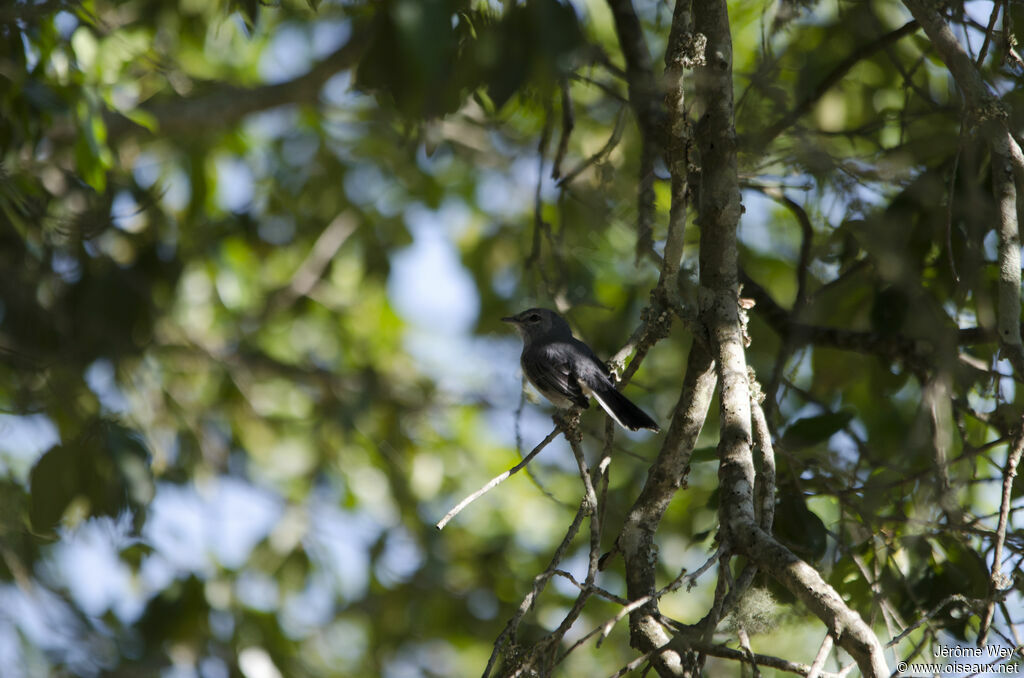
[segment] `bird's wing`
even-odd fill
[[[660,428],[651,418],[624,395],[618,391],[607,369],[584,343],[578,342],[579,353],[575,366],[575,376],[585,394],[593,396],[601,407],[621,426],[634,431],[643,428],[656,431]]]
[[[615,389],[614,384],[605,366],[585,343],[574,339],[575,355],[573,370],[574,375],[581,385],[591,390],[600,392],[609,389]]]
[[[571,341],[553,342],[535,351],[529,351],[523,354],[524,367],[538,389],[549,394],[553,393],[581,407],[586,407],[590,396],[594,397],[598,403],[620,426],[634,431],[643,428],[658,431],[659,427],[653,419],[615,388],[615,384],[605,366],[584,343],[572,338]]]
[[[535,351],[527,351],[522,355],[523,369],[542,393],[554,393],[570,401],[580,407],[588,407],[588,397],[583,393],[575,366],[574,353],[569,345],[559,342],[544,346]]]

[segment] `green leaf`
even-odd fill
[[[8,480],[0,480],[0,539],[4,536],[22,531],[26,514],[26,492],[20,485]]]
[[[486,74],[487,91],[496,108],[500,109],[522,88],[529,83],[545,91],[553,88],[559,79],[571,71],[576,59],[576,53],[585,42],[575,12],[570,4],[552,0],[529,0],[525,3],[514,6],[500,22],[487,31],[475,45],[474,59],[479,63]]]
[[[944,578],[948,581],[951,587],[955,587],[958,591],[971,598],[982,598],[988,593],[989,583],[989,573],[984,560],[977,552],[951,535],[940,535],[936,540],[946,555],[946,561],[939,563],[939,570]]]
[[[147,451],[135,434],[118,424],[99,421],[75,441],[53,447],[42,456],[30,472],[31,492],[29,514],[34,529],[39,532],[49,532],[59,524],[69,506],[77,500],[83,501],[88,516],[102,515],[115,516],[126,510],[141,511],[153,497],[154,489]]]
[[[821,519],[807,507],[804,496],[795,488],[788,486],[779,486],[780,499],[776,509],[774,524],[774,531],[777,537],[799,555],[813,562],[821,559],[825,554],[827,546],[827,531]]]
[[[144,109],[138,108],[135,108],[122,112],[125,117],[153,133],[158,133],[158,121],[155,115]]]
[[[107,172],[112,164],[112,157],[107,144],[107,132],[101,109],[84,100],[78,103],[76,113],[78,120],[79,133],[76,138],[74,149],[77,167],[83,179],[98,193],[105,193],[107,181]]]
[[[94,150],[94,146],[90,144],[86,135],[81,135],[75,140],[74,152],[77,169],[82,179],[98,193],[106,192],[106,171]]]
[[[690,459],[691,463],[695,463],[717,461],[717,446],[706,446],[694,449]]]
[[[459,3],[455,0],[385,0],[371,27],[374,36],[356,71],[356,83],[361,89],[375,93],[382,104],[393,106],[407,118],[428,119],[456,111],[462,103],[465,90],[461,72],[457,72],[456,61],[461,44],[453,22],[458,16]]]
[[[789,426],[783,436],[782,443],[784,447],[793,450],[814,445],[826,441],[833,435],[844,428],[853,418],[853,412],[846,411],[830,412],[820,415],[798,419]]]

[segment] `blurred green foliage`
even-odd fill
[[[258,676],[268,660],[283,676],[472,675],[482,671],[496,638],[563,536],[581,492],[565,446],[546,451],[532,466],[554,501],[520,475],[473,504],[441,534],[432,525],[457,500],[515,462],[516,347],[497,318],[535,303],[561,307],[602,358],[613,355],[628,337],[659,271],[634,259],[639,136],[626,104],[627,84],[610,12],[603,2],[429,0],[265,3],[133,0],[63,0],[0,6],[0,403],[9,435],[0,454],[0,650],[5,676]],[[900,29],[910,18],[897,1],[803,3],[774,18],[761,4],[732,3],[738,127],[746,189],[741,265],[765,295],[751,313],[749,361],[769,391],[769,414],[778,449],[777,536],[828,579],[877,630],[909,624],[953,595],[985,598],[1000,469],[1021,410],[1014,380],[998,377],[996,343],[961,340],[960,329],[995,326],[994,208],[988,154],[969,129],[962,134],[958,95],[921,34]],[[659,532],[664,583],[711,554],[716,530],[715,406],[684,490],[677,494]],[[631,392],[666,422],[678,397],[690,337],[679,323],[643,363]],[[786,610],[753,639],[755,649],[809,664],[822,634],[811,614],[763,577]],[[657,438],[619,437],[606,512],[608,547],[644,480]],[[436,236],[474,294],[445,299],[446,282],[420,270],[398,289],[395,260]],[[563,675],[609,675],[636,657],[622,622],[599,649],[589,642],[568,656]],[[953,416],[938,427],[949,437],[948,488],[941,485],[922,389],[936,375],[950,378]],[[520,628],[526,641],[560,623],[577,590],[557,577]],[[981,68],[1004,97],[1015,130],[1024,123],[1020,76],[994,44]],[[772,301],[806,325],[864,333],[873,341],[847,346],[784,335],[769,314]],[[964,640],[977,632],[978,611],[958,603],[941,608],[910,640],[945,630]],[[709,573],[696,589],[665,596],[661,611],[689,623],[704,615],[715,587]],[[663,49],[672,11],[664,2],[635,1],[652,52]],[[621,607],[595,597],[577,622],[578,636],[615,615]],[[664,241],[668,210],[666,172],[658,165],[655,242]],[[1012,522],[1004,572],[1021,566],[1020,527]],[[557,187],[549,175],[566,118],[572,121]],[[687,230],[684,278],[695,278],[698,228]],[[528,451],[544,424],[528,404],[522,444]],[[769,198],[773,189],[796,201],[812,227],[804,236],[794,210]],[[601,575],[600,586],[624,596],[621,562]],[[578,565],[587,557],[586,538],[576,539],[565,562]],[[415,312],[433,288],[442,314]],[[592,411],[583,419],[594,448],[600,420]],[[961,515],[944,510],[941,493],[951,492]],[[448,344],[439,370],[429,342]],[[889,347],[911,341],[913,359]],[[801,265],[808,276],[796,310]]]

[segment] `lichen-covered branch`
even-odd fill
[[[695,342],[689,355],[682,392],[674,410],[674,415],[658,457],[650,469],[644,486],[629,512],[615,545],[624,556],[628,599],[635,600],[649,597],[649,601],[630,614],[631,645],[644,652],[650,652],[669,643],[670,636],[658,619],[655,579],[657,564],[654,536],[671,499],[684,483],[694,445],[703,426],[715,389],[716,377],[710,357],[700,344]],[[651,659],[660,675],[680,675],[684,664],[675,651],[653,654]]]
[[[1006,156],[992,152],[992,177],[998,212],[998,246],[997,329],[1001,345],[1018,375],[1024,375],[1024,349],[1020,327],[1021,293],[1021,265],[1018,208],[1020,197],[1014,182],[1012,164]]]
[[[751,404],[739,302],[737,227],[741,213],[733,108],[732,47],[727,6],[725,0],[699,0],[694,3],[694,29],[707,36],[706,64],[697,70],[697,95],[707,109],[696,130],[702,165],[702,183],[697,217],[701,230],[701,278],[700,319],[707,332],[720,386],[720,439],[719,443],[720,521],[723,540],[785,586],[827,625],[839,645],[856,660],[864,676],[877,677],[889,675],[881,644],[859,615],[848,607],[834,589],[817,572],[758,526],[754,509],[755,474],[752,451]]]
[[[689,192],[688,179],[690,168],[690,149],[692,142],[692,134],[687,116],[684,77],[684,69],[703,62],[703,41],[693,35],[690,2],[681,0],[676,3],[664,59],[665,65],[665,89],[664,100],[668,118],[665,155],[671,178],[671,203],[660,283],[673,289],[682,257]]]

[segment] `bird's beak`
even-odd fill
[[[519,322],[516,316],[507,316],[500,319],[504,322],[511,323],[515,324]]]

